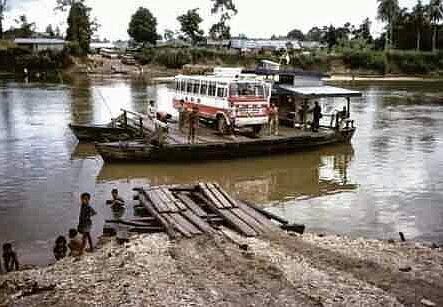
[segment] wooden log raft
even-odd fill
[[[134,231],[144,232],[157,231],[159,227],[172,238],[190,238],[200,235],[219,235],[218,228],[220,224],[227,226],[242,235],[250,237],[276,231],[280,229],[273,223],[271,219],[277,220],[283,224],[285,230],[303,233],[304,225],[291,225],[283,219],[268,212],[244,202],[236,200],[225,191],[216,183],[200,183],[192,186],[165,186],[133,189],[138,193],[134,199],[138,200],[148,214],[147,218],[128,221],[107,221],[134,227]]]

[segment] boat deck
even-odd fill
[[[269,135],[268,130],[263,130],[260,136],[253,136],[252,133],[244,132],[239,132],[232,135],[221,135],[216,130],[201,124],[197,131],[194,145],[204,145],[226,143],[244,143],[265,142],[283,140],[290,138],[308,138],[313,139],[317,138],[319,139],[331,137],[335,134],[335,130],[328,128],[321,128],[318,132],[306,131],[299,128],[292,128],[283,126],[279,128],[279,135]],[[185,127],[181,133],[176,124],[173,123],[169,125],[169,131],[166,140],[167,145],[189,145],[187,134],[189,128]]]

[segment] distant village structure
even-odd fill
[[[30,50],[34,53],[38,53],[38,52],[50,50],[55,51],[61,51],[65,48],[66,41],[61,39],[43,38],[16,38],[14,41],[15,45]]]

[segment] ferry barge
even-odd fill
[[[174,95],[174,104],[182,103],[187,107],[198,107],[200,117],[216,124],[217,129],[212,129],[208,126],[201,126],[197,132],[198,136],[194,144],[188,143],[186,132],[180,132],[177,125],[172,123],[168,125],[168,133],[164,142],[160,144],[141,142],[120,142],[95,144],[97,149],[105,162],[155,162],[159,161],[174,162],[178,161],[228,159],[273,154],[310,149],[322,146],[339,143],[350,143],[356,129],[350,110],[351,97],[362,97],[360,92],[324,85],[319,74],[304,74],[294,71],[286,71],[257,69],[256,71],[220,77],[220,72],[210,76],[177,76],[173,85]],[[278,105],[280,121],[286,125],[280,127],[279,135],[269,135],[262,129],[268,122],[266,110],[271,102]],[[326,105],[319,131],[312,131],[311,126],[310,109],[315,100]],[[335,109],[335,101],[331,102],[332,98],[345,98],[344,109]],[[250,128],[249,132],[243,128]]]

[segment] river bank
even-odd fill
[[[313,234],[294,236],[283,233],[248,239],[229,233],[238,243],[247,244],[247,249],[240,249],[238,245],[221,237],[212,238],[202,237],[192,240],[169,241],[164,234],[134,236],[126,245],[118,245],[115,240],[110,240],[98,250],[79,259],[67,258],[53,265],[0,276],[0,305],[15,306],[66,305],[76,301],[75,306],[102,305],[206,306],[224,305],[237,306],[255,305],[282,306],[385,306],[418,305],[437,306],[443,304],[443,249],[433,249],[417,243],[358,239],[336,236],[321,236]]]

